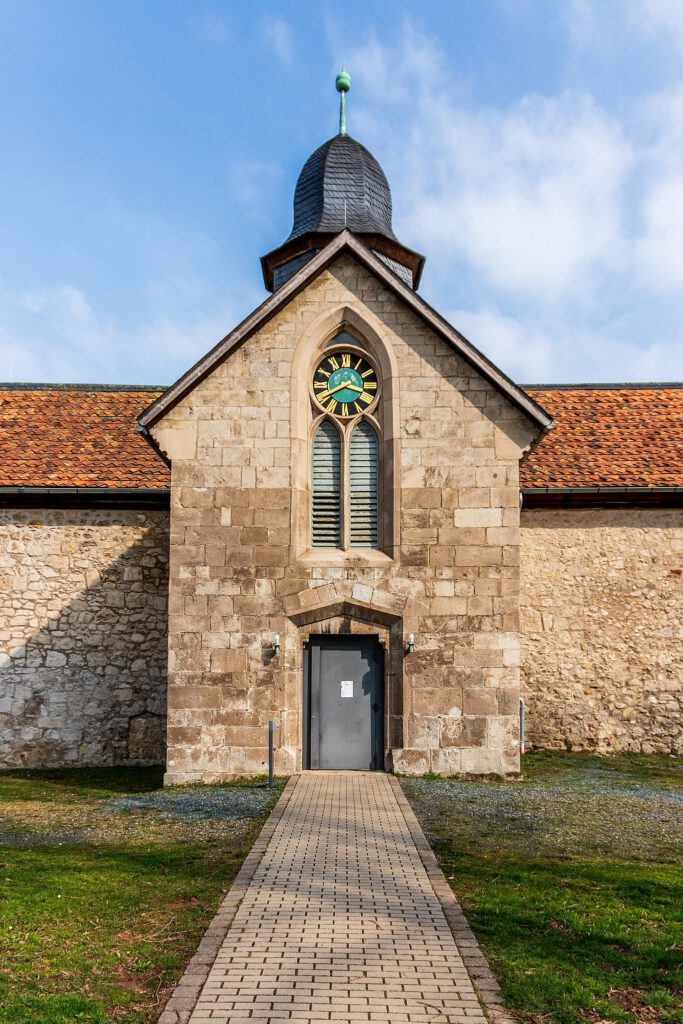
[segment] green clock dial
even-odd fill
[[[374,403],[378,393],[378,382],[375,370],[365,358],[355,353],[341,350],[326,356],[320,361],[313,375],[313,393],[318,404],[328,412],[341,417],[350,417],[365,411]]]

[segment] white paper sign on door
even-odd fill
[[[340,683],[341,694],[341,698],[353,698],[353,680],[341,680]]]

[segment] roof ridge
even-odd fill
[[[601,383],[592,383],[534,384],[519,384],[525,390],[641,390],[664,389],[678,389],[683,388],[683,382],[631,382]]]
[[[0,390],[17,391],[46,390],[64,391],[103,392],[150,392],[165,391],[169,385],[107,384],[60,383],[38,382],[0,382]]]
[[[0,391],[19,391],[42,390],[96,392],[165,392],[171,385],[163,384],[108,384],[32,382],[0,382]],[[592,383],[588,382],[576,383],[526,383],[517,385],[525,390],[632,390],[679,389],[683,388],[683,381],[671,382],[626,382]]]

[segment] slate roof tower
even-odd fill
[[[291,233],[283,244],[262,258],[263,275],[267,287],[274,292],[303,266],[333,237],[346,228],[363,240],[390,269],[409,285],[417,289],[424,262],[424,257],[402,245],[392,229],[392,198],[386,175],[375,157],[360,143],[346,133],[345,95],[351,84],[350,75],[343,69],[336,79],[336,87],[340,94],[340,125],[338,134],[323,144],[308,158],[298,178],[294,198],[294,221]]]

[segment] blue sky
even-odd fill
[[[380,159],[393,190],[395,231],[403,242],[428,256],[420,292],[501,367],[521,382],[683,379],[683,1],[679,0],[458,0],[262,3],[163,0],[0,0],[0,224],[0,379],[169,384],[265,297],[258,257],[283,241],[290,229],[295,176],[311,151],[337,130],[335,75],[343,60],[354,78],[348,101],[349,131]]]

